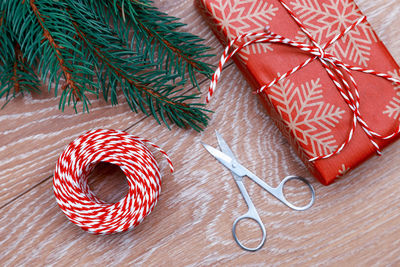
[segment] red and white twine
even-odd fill
[[[352,70],[374,75],[385,79],[400,86],[400,81],[391,75],[373,70],[347,64],[326,51],[327,48],[361,23],[366,22],[366,16],[362,17],[344,30],[335,36],[324,45],[320,46],[303,24],[283,1],[279,0],[284,7],[306,35],[312,43],[311,45],[305,43],[293,41],[270,31],[268,25],[263,33],[246,33],[238,36],[231,41],[225,49],[210,83],[209,90],[206,100],[208,103],[216,88],[217,83],[224,65],[231,57],[245,47],[255,43],[277,43],[286,45],[297,48],[312,55],[309,59],[285,73],[274,79],[257,90],[257,93],[267,92],[268,89],[310,63],[316,59],[320,61],[342,97],[352,112],[353,116],[352,125],[348,133],[346,140],[335,150],[328,154],[311,158],[310,161],[328,158],[336,154],[340,153],[343,149],[351,140],[358,122],[379,155],[381,154],[381,149],[374,139],[390,139],[396,136],[400,133],[400,124],[397,130],[388,135],[383,135],[373,131],[365,121],[362,116],[359,109],[360,105],[360,100],[358,86],[350,70]],[[344,75],[343,71],[347,74],[354,89],[354,93],[352,93],[351,88]],[[250,39],[243,43],[232,49],[241,39]]]
[[[53,181],[54,192],[58,203],[65,215],[74,223],[89,232],[97,234],[110,234],[131,229],[137,225],[153,210],[161,190],[161,175],[156,160],[145,144],[153,146],[165,156],[173,172],[173,167],[168,155],[160,148],[147,140],[139,138],[122,131],[112,130],[93,130],[79,137],[68,146],[59,158],[57,163]],[[116,203],[109,204],[96,197],[89,187],[87,181],[89,174],[100,161],[118,165],[125,174],[129,185],[129,191],[125,197]]]

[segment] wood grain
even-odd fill
[[[232,220],[246,211],[246,207],[228,171],[219,164],[202,148],[200,141],[216,146],[214,130],[218,129],[244,165],[271,184],[276,186],[284,176],[291,174],[310,176],[298,158],[269,118],[235,66],[224,69],[218,91],[209,106],[215,112],[206,131],[199,133],[174,127],[170,130],[157,124],[154,119],[131,113],[125,103],[113,108],[101,101],[94,102],[91,114],[60,113],[56,108],[58,101],[47,94],[37,97],[25,97],[10,103],[0,114],[0,177],[1,203],[9,203],[1,209],[0,226],[0,264],[5,266],[68,265],[140,265],[149,266],[172,265],[259,265],[310,265],[359,266],[400,264],[400,165],[400,142],[395,143],[385,150],[383,157],[374,157],[333,185],[325,187],[312,180],[317,193],[317,201],[312,208],[304,212],[291,211],[254,184],[246,180],[246,185],[267,230],[267,241],[263,249],[255,253],[244,252],[234,242],[231,234]],[[122,129],[153,141],[168,151],[177,171],[171,175],[161,155],[155,153],[164,174],[162,194],[154,211],[144,222],[131,232],[107,236],[96,236],[88,234],[68,221],[56,204],[50,178],[57,158],[65,146],[78,135],[90,129],[102,127]],[[400,4],[392,0],[358,0],[359,4],[399,63],[400,53],[395,49],[399,46]],[[156,1],[159,7],[170,14],[182,17],[188,25],[187,29],[202,36],[220,52],[221,48],[207,26],[193,7],[192,1]],[[126,187],[121,173],[111,166],[100,166],[94,171],[91,187],[107,201],[117,201]],[[287,187],[288,197],[303,201],[307,196],[292,184]]]

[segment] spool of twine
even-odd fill
[[[140,223],[154,208],[158,199],[161,189],[161,176],[159,167],[153,155],[146,145],[150,145],[157,149],[166,157],[172,172],[173,168],[171,161],[165,151],[147,140],[134,136],[122,131],[101,129],[87,132],[68,145],[59,158],[57,163],[53,180],[54,191],[58,204],[68,219],[88,232],[98,234],[108,234],[120,232],[132,229]],[[107,203],[96,197],[89,187],[88,183],[88,176],[99,161],[118,165],[126,176],[129,187],[129,191],[126,196],[116,203]]]

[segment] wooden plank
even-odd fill
[[[2,225],[0,247],[7,248],[2,254],[2,263],[6,265],[39,264],[82,265],[86,263],[102,265],[119,264],[127,265],[138,264],[157,266],[162,264],[187,265],[193,264],[208,265],[218,263],[227,265],[254,264],[265,262],[278,262],[282,264],[347,263],[354,262],[363,265],[379,261],[383,264],[392,262],[399,258],[400,248],[396,233],[400,232],[399,195],[400,182],[397,178],[400,167],[391,163],[400,160],[400,142],[385,150],[385,157],[376,157],[366,163],[364,168],[359,168],[343,179],[327,188],[312,180],[317,192],[317,201],[312,209],[302,212],[291,211],[270,196],[253,183],[246,184],[268,232],[268,239],[264,248],[257,253],[247,253],[236,246],[231,235],[231,228],[234,218],[246,211],[246,207],[228,171],[219,164],[202,148],[200,141],[216,146],[214,130],[218,129],[228,142],[243,164],[273,185],[277,185],[283,176],[294,173],[307,177],[307,172],[276,128],[263,112],[261,107],[243,79],[227,80],[238,71],[233,68],[224,74],[222,88],[232,88],[232,90],[219,90],[210,106],[215,111],[209,128],[202,134],[175,128],[170,131],[158,128],[153,120],[144,121],[131,128],[129,132],[141,136],[145,136],[167,150],[175,164],[176,173],[170,175],[165,161],[157,154],[164,175],[162,195],[153,213],[133,232],[108,236],[96,236],[88,234],[69,222],[58,207],[54,199],[50,181],[40,185],[2,210],[0,221]],[[288,191],[289,197],[304,199],[304,194],[290,185]],[[108,170],[99,170],[97,184],[105,182],[103,175],[109,175]],[[118,185],[104,195],[112,195],[115,189],[124,187]],[[110,180],[120,177],[118,172]]]
[[[100,98],[93,101],[89,114],[77,114],[70,108],[63,113],[58,109],[59,98],[54,98],[51,93],[44,93],[40,95],[20,97],[10,102],[0,114],[0,183],[2,190],[0,197],[0,207],[4,205],[52,174],[58,157],[69,142],[81,134],[95,128],[112,128],[124,130],[145,117],[142,113],[137,114],[130,111],[121,92],[119,96],[119,106],[113,107]],[[173,3],[158,2],[162,10],[171,10],[170,14],[184,18],[184,22],[190,24],[183,29],[198,34],[205,39],[206,45],[219,48],[214,51],[219,54],[222,50],[216,39],[208,29],[206,23],[201,20],[200,15],[194,8],[191,2],[181,0]],[[206,59],[210,63],[215,63],[219,60],[215,57]],[[205,81],[205,76],[197,75],[199,81]],[[189,83],[186,88],[192,88]],[[156,128],[166,127],[163,125]]]

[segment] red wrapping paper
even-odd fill
[[[259,94],[262,103],[281,131],[287,138],[309,170],[322,184],[328,185],[375,154],[376,150],[362,128],[358,125],[351,141],[341,152],[329,158],[310,162],[310,158],[332,152],[346,140],[352,124],[353,113],[340,95],[321,63],[317,59],[264,93]],[[295,41],[309,43],[308,39],[287,11],[278,0],[196,0],[199,7],[209,22],[214,32],[223,45],[227,45],[229,41],[241,34],[251,32],[262,32],[268,24],[272,31]],[[339,33],[351,25],[363,15],[352,0],[320,0],[316,1],[296,0],[288,0],[286,3],[320,45],[322,46]],[[352,71],[360,91],[360,111],[367,123],[378,133],[386,135],[396,131],[400,116],[400,94],[397,87],[386,80],[373,75]],[[239,68],[251,85],[256,90],[304,61],[311,56],[297,49],[280,44],[254,44],[243,49],[234,59]],[[383,72],[399,78],[400,74],[398,66],[384,45],[379,39],[368,22],[363,22],[329,47],[327,51],[348,64]],[[384,148],[396,139],[386,140],[375,140],[380,147]]]

